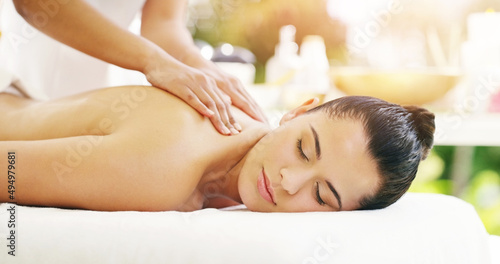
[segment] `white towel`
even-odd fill
[[[9,72],[4,69],[0,68],[0,93],[4,92],[13,94],[24,97],[31,98],[37,100],[46,100],[50,99],[44,94],[38,93],[32,89],[28,89],[26,85],[21,82],[18,78]]]

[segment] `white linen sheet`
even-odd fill
[[[491,262],[493,264],[500,264],[500,236],[490,235],[489,242],[490,246]]]
[[[226,210],[206,209],[193,212],[104,212],[16,206],[16,256],[9,255],[7,246],[9,211],[12,204],[0,204],[0,263],[212,263],[384,263],[449,263],[458,264],[481,263],[490,264],[489,242],[490,238],[472,206],[464,201],[446,195],[408,193],[397,203],[385,209],[369,211],[290,213],[263,213],[251,212],[241,207],[233,207]]]

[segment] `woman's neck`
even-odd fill
[[[213,160],[212,166],[205,172],[198,186],[198,190],[203,194],[206,199],[221,197],[242,203],[238,189],[238,183],[239,175],[249,152],[262,137],[271,131],[268,125],[252,120],[251,124],[242,124],[244,130],[239,135],[233,136],[228,136],[224,138],[224,144],[221,144],[220,149],[221,151],[219,157]]]

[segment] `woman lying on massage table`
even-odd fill
[[[244,130],[236,136],[224,136],[216,131],[210,121],[175,96],[158,89],[131,86],[108,88],[57,100],[39,102],[6,94],[0,94],[0,171],[4,175],[1,180],[0,202],[14,202],[21,204],[110,211],[121,210],[160,211],[168,210],[191,211],[210,206],[221,199],[245,204],[249,210],[267,212],[331,211],[382,208],[393,203],[405,193],[415,176],[420,160],[424,159],[432,145],[434,128],[434,115],[426,110],[418,107],[403,107],[370,97],[345,97],[318,106],[318,99],[310,100],[284,115],[278,128],[274,129],[247,116],[234,107],[233,111]],[[8,165],[13,159],[16,165],[9,169],[15,173],[14,189],[8,189]]]

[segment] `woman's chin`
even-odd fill
[[[267,203],[265,200],[261,201],[260,201],[253,199],[250,201],[249,202],[250,199],[245,200],[242,196],[243,205],[244,204],[248,210],[255,212],[272,212],[277,211],[272,208],[273,205],[265,206],[267,205],[263,203]],[[252,197],[257,199],[260,197]]]

